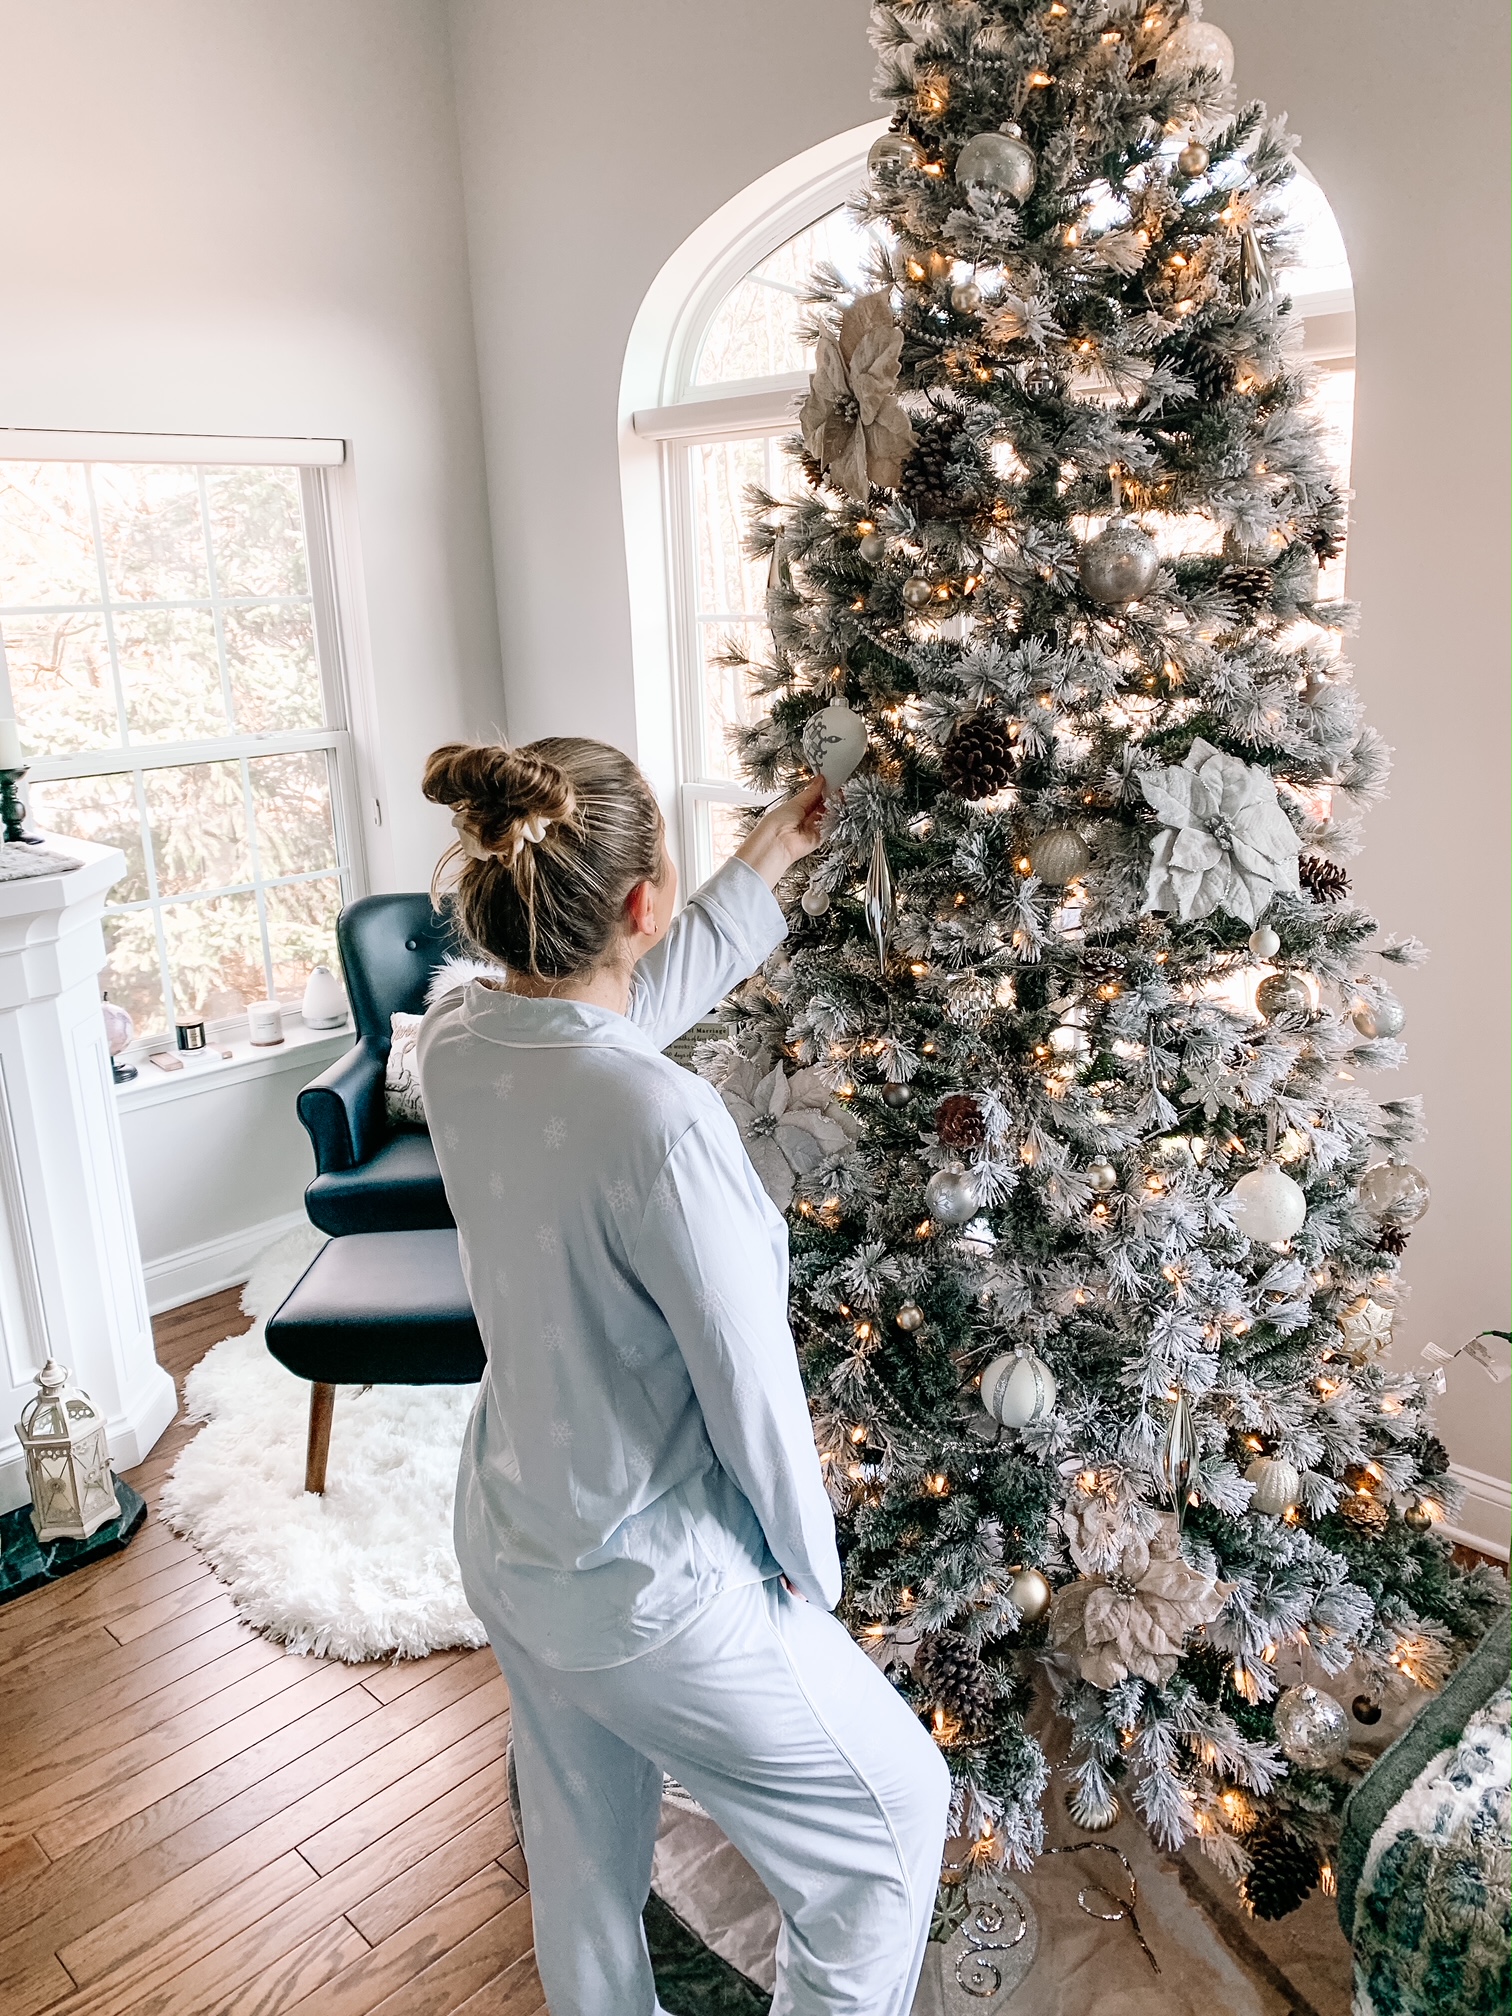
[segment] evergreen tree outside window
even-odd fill
[[[23,788],[35,826],[123,849],[129,866],[107,904],[105,991],[133,1015],[139,1039],[151,1044],[187,1016],[233,1027],[253,999],[297,1001],[315,963],[337,964],[333,924],[341,904],[357,891],[345,779],[350,758],[325,533],[324,471],[290,466],[0,460],[0,631],[28,773]]]

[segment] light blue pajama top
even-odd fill
[[[636,970],[627,1016],[584,1003],[513,996],[475,981],[438,1001],[425,1018],[417,1048],[423,1097],[489,1362],[462,1451],[455,1532],[465,1585],[484,1590],[514,1637],[546,1664],[581,1670],[618,1664],[666,1639],[720,1591],[784,1573],[809,1600],[832,1609],[841,1589],[834,1530],[787,1318],[787,1236],[716,1090],[659,1053],[761,963],[786,932],[781,910],[764,881],[737,859],[711,877]]]

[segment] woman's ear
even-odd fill
[[[625,900],[626,920],[632,935],[654,940],[658,936],[665,902],[665,892],[652,880],[643,880],[632,887]]]

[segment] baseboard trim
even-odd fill
[[[283,1235],[309,1222],[301,1210],[265,1220],[222,1237],[193,1245],[143,1263],[150,1313],[156,1315],[245,1282],[259,1253]]]
[[[1446,1523],[1442,1529],[1447,1537],[1502,1560],[1509,1559],[1509,1527],[1512,1523],[1512,1482],[1457,1463],[1450,1463],[1450,1474],[1463,1487],[1465,1495],[1457,1524]]]

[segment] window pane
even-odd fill
[[[263,998],[266,984],[260,928],[254,896],[248,893],[166,905],[162,911],[177,1019],[199,1014],[211,1019],[237,1013],[250,1000]]]
[[[745,671],[717,662],[727,643],[742,644],[753,653],[760,652],[768,641],[765,629],[754,625],[700,625],[704,654],[705,734],[705,775],[735,782],[745,781],[730,741],[731,730],[754,724],[760,717],[765,703],[753,693]]]
[[[137,1038],[161,1032],[167,1027],[153,915],[150,910],[105,913],[103,924],[108,962],[100,977],[102,992],[132,1015]]]
[[[0,605],[9,607],[100,602],[101,593],[83,466],[78,464],[0,462]]]
[[[286,468],[239,467],[206,472],[218,593],[224,597],[261,596],[306,596],[309,591],[298,471]]]
[[[159,891],[163,895],[184,894],[252,881],[240,762],[224,762],[149,770],[143,776]]]
[[[118,660],[127,707],[129,733],[133,740],[152,742],[194,740],[228,733],[213,615],[207,610],[147,608],[118,610],[114,617]]]
[[[823,262],[834,264],[855,288],[864,284],[874,246],[885,242],[885,233],[862,227],[843,206],[791,238],[755,266],[722,303],[704,338],[694,375],[695,384],[725,383],[810,370],[813,355],[799,335],[799,325],[812,313],[803,302],[816,266]]]
[[[310,872],[337,865],[328,757],[323,750],[252,760],[249,765],[256,821],[260,871],[265,878]]]
[[[120,741],[104,619],[90,614],[49,617],[6,617],[1,626],[22,743],[28,755],[59,755],[116,746]]]
[[[111,597],[133,600],[179,600],[208,598],[210,590],[197,472],[193,467],[96,464],[93,477]]]
[[[711,801],[707,806],[711,847],[711,871],[718,868],[733,855],[749,830],[749,809]]]
[[[119,847],[127,857],[127,873],[108,892],[112,903],[143,901],[149,896],[139,815],[131,774],[113,774],[30,784],[25,792],[33,819],[46,830],[101,845]]]
[[[751,484],[765,484],[767,470],[766,441],[758,438],[696,444],[690,452],[698,577],[698,609],[707,615],[740,612],[758,616],[763,609],[769,562],[745,559],[742,549],[747,526],[746,491]]]
[[[269,939],[276,993],[279,998],[299,997],[314,965],[324,963],[340,974],[334,926],[341,903],[340,881],[335,875],[308,882],[279,885],[266,892]]]
[[[309,608],[276,604],[226,609],[222,621],[237,732],[250,735],[283,732],[324,726],[324,711]]]

